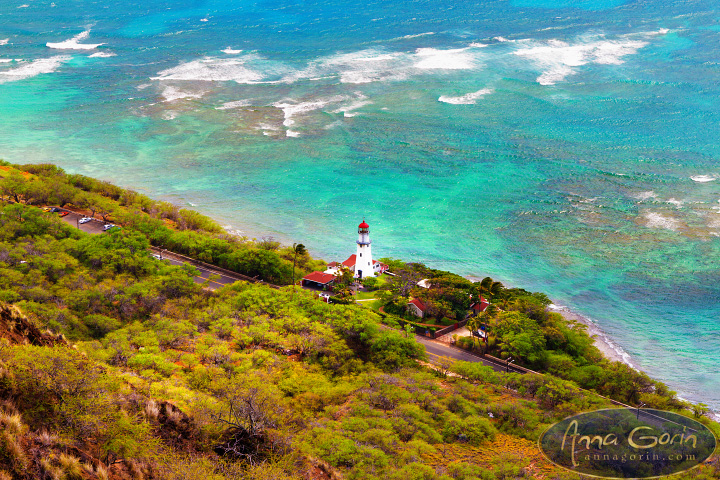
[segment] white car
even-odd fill
[[[83,224],[92,221],[92,218],[90,217],[84,217],[77,221],[81,224]]]
[[[116,225],[112,224],[105,224],[103,227],[103,231],[105,231],[109,230],[114,227],[116,227]]]

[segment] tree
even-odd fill
[[[224,385],[218,388],[214,393],[221,402],[222,412],[210,414],[219,423],[228,427],[223,442],[215,447],[217,453],[233,456],[244,460],[251,464],[255,464],[261,461],[280,446],[274,440],[271,432],[281,425],[285,410],[276,394],[269,389],[256,386],[245,385],[234,383],[233,385]]]
[[[74,200],[74,204],[81,209],[85,209],[90,210],[91,214],[90,216],[93,218],[97,209],[95,199],[96,201],[95,195],[87,192],[83,192],[78,194]]]
[[[77,190],[60,179],[55,179],[50,185],[50,190],[51,192],[49,198],[55,203],[62,207],[73,201],[77,193]]]
[[[490,277],[484,277],[479,284],[480,292],[490,297],[499,296],[502,292],[504,288],[503,283],[495,281]]]
[[[368,290],[370,291],[375,290],[378,288],[379,282],[378,278],[374,277],[365,277],[362,281],[363,286]]]
[[[20,203],[25,196],[27,189],[27,181],[20,171],[13,169],[8,176],[0,180],[0,193],[12,198],[16,203]]]
[[[498,317],[495,327],[496,336],[503,351],[512,356],[521,358],[533,366],[539,364],[544,360],[546,353],[545,349],[546,341],[542,331],[536,321],[519,312],[503,312]]]
[[[292,284],[295,285],[295,271],[296,263],[298,255],[302,256],[307,253],[305,246],[302,244],[293,243],[292,250],[294,256],[293,261]]]

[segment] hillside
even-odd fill
[[[159,240],[197,258],[237,268],[257,268],[268,282],[292,278],[292,258],[286,247],[230,238],[215,228],[210,220],[83,177],[69,176],[51,166],[26,166],[35,180],[10,169],[0,184],[0,237],[0,479],[62,478],[69,479],[284,479],[446,479],[581,478],[546,461],[535,443],[543,428],[576,412],[611,406],[607,400],[579,387],[577,379],[495,372],[478,364],[459,362],[449,368],[454,374],[424,367],[425,351],[409,335],[381,326],[381,317],[360,305],[328,305],[310,293],[288,286],[278,289],[240,282],[214,291],[194,282],[193,268],[172,266],[149,255],[148,247]],[[576,345],[588,346],[577,352],[552,351],[577,373],[603,379],[620,399],[632,394],[661,407],[682,410],[687,407],[661,384],[601,362],[579,329]],[[87,235],[34,205],[63,203],[54,196],[65,191],[76,207],[89,192],[93,199],[85,208],[104,206],[124,229],[101,235]],[[532,301],[522,295],[507,302],[505,314],[544,338],[563,330],[554,317],[543,316]],[[715,478],[720,476],[720,464],[715,460],[677,478]],[[305,254],[298,262],[300,272],[318,262]],[[95,188],[117,193],[117,199],[92,192]],[[717,432],[717,425],[703,418]]]

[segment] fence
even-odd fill
[[[434,339],[452,332],[466,325],[468,321],[467,319],[461,321],[447,327],[441,329],[434,332]]]

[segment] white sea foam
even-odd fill
[[[112,52],[97,52],[92,54],[88,57],[93,58],[108,58],[116,56],[116,54]]]
[[[529,59],[543,71],[536,81],[542,85],[552,85],[563,80],[570,75],[576,73],[578,67],[589,64],[596,64],[615,65],[624,63],[623,57],[634,54],[649,43],[647,41],[632,39],[628,36],[615,40],[609,40],[602,37],[596,37],[592,40],[582,39],[573,44],[558,40],[551,40],[540,43],[526,41],[521,42],[529,46],[514,51],[515,55]]]
[[[237,54],[242,53],[243,50],[238,50],[232,48],[232,47],[228,47],[221,51],[224,53],[229,54]]]
[[[339,77],[341,83],[350,84],[359,84],[386,81],[401,81],[417,75],[425,74],[433,70],[452,70],[471,69],[476,67],[478,63],[476,55],[467,48],[443,50],[432,48],[420,48],[413,52],[389,52],[382,50],[370,49],[354,52],[333,55],[313,62],[305,69],[294,73],[283,79],[287,84],[302,79]]]
[[[3,45],[7,45],[9,41],[9,38],[5,38],[7,39],[0,39],[0,46]]]
[[[207,18],[203,18],[199,20],[202,22],[207,22],[210,20]]]
[[[296,131],[290,130],[288,129],[286,132],[286,136],[289,137],[299,137],[300,135],[300,133]]]
[[[183,99],[193,99],[200,98],[205,94],[202,92],[193,92],[183,91],[173,86],[166,86],[163,91],[161,95],[165,98],[164,102],[172,102],[176,100]]]
[[[401,39],[410,39],[415,38],[432,35],[435,35],[435,32],[426,32],[424,33],[416,34],[401,36],[403,37],[398,37]]]
[[[637,199],[642,201],[647,200],[651,198],[653,198],[657,196],[655,192],[653,191],[644,191],[646,192],[641,192],[637,194],[633,195],[633,197]]]
[[[270,131],[278,131],[281,129],[280,128],[274,125],[265,123],[260,123],[257,127],[257,129],[265,130]]]
[[[95,44],[83,44],[79,42],[88,38],[91,30],[86,30],[72,38],[64,41],[55,43],[51,42],[46,43],[47,47],[55,49],[85,50],[93,50],[105,43]]]
[[[508,42],[510,41],[506,38],[501,36],[497,36],[492,39],[496,41],[503,43]]]
[[[651,212],[647,211],[649,212],[644,212],[642,216],[645,220],[645,226],[649,228],[662,228],[674,231],[677,231],[680,227],[680,223],[677,219],[663,215],[657,212]]]
[[[694,176],[691,176],[690,179],[696,182],[701,183],[705,183],[710,182],[716,180],[716,176],[712,175],[698,175]]]
[[[60,55],[49,58],[35,60],[29,63],[26,63],[16,68],[0,72],[0,83],[22,80],[42,74],[52,73],[64,63],[70,60],[71,56]]]
[[[380,49],[367,49],[355,52],[341,53],[319,58],[300,68],[295,68],[279,62],[271,61],[257,54],[250,53],[231,58],[223,57],[206,57],[182,63],[177,66],[159,72],[152,80],[207,81],[233,81],[243,84],[276,83],[292,83],[305,80],[315,81],[338,78],[341,83],[350,84],[360,84],[384,81],[398,81],[407,79],[412,76],[425,75],[436,70],[456,70],[477,68],[480,60],[477,50],[478,45],[464,48],[444,50],[432,48],[421,48],[413,52],[390,52]],[[222,52],[234,55],[242,51],[228,48]]]
[[[259,57],[255,55],[247,55],[241,58],[225,59],[220,59],[208,57],[184,63],[172,68],[159,72],[157,76],[150,79],[155,80],[205,81],[233,81],[243,84],[259,83],[263,81],[263,74],[248,66],[247,63],[252,60],[257,60]]]
[[[29,6],[29,4],[24,4],[17,7],[19,9],[24,8],[28,8]]]
[[[366,96],[361,93],[356,92],[357,98],[352,100],[350,103],[341,106],[335,110],[332,111],[332,113],[342,113],[346,117],[353,117],[357,115],[354,111],[362,107],[373,103],[368,100]]]
[[[8,63],[13,62],[13,59],[0,59],[0,63]]]
[[[329,98],[306,102],[292,103],[277,102],[271,105],[282,110],[284,115],[284,120],[283,125],[289,127],[296,123],[293,117],[307,113],[316,110],[321,109],[330,104],[340,102],[348,98],[344,96],[335,96]]]
[[[224,103],[222,106],[216,107],[214,108],[217,110],[226,110],[244,107],[253,104],[248,100],[240,100],[238,101],[233,101]]]
[[[436,69],[459,70],[470,69],[475,66],[475,58],[465,49],[442,50],[433,48],[421,48],[416,50],[416,56],[419,60],[415,63],[415,67],[421,69]]]
[[[451,104],[475,104],[477,100],[493,92],[492,89],[485,88],[478,91],[466,94],[458,97],[444,96],[439,97],[438,101]]]
[[[380,50],[369,49],[361,51],[334,55],[313,62],[305,69],[286,76],[283,80],[287,83],[291,83],[301,79],[331,77],[339,77],[342,84],[359,84],[391,80],[406,80],[409,76],[409,70],[413,63],[412,59],[408,54],[397,52],[388,53]]]
[[[683,201],[675,199],[676,198],[671,198],[667,200],[667,204],[668,203],[673,205],[677,207],[675,208],[680,208],[684,203]]]

